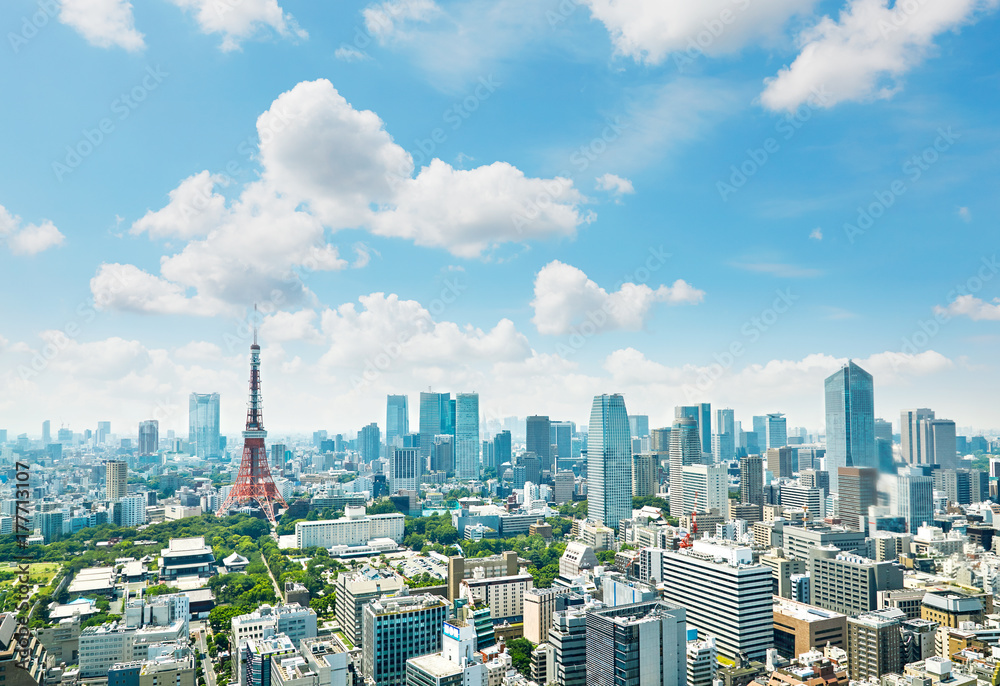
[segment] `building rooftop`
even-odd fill
[[[422,670],[433,677],[439,679],[464,672],[461,666],[444,657],[442,654],[432,654],[414,658],[408,661],[416,667]]]
[[[808,622],[821,621],[845,617],[846,615],[778,596],[774,596],[773,608],[774,612],[802,621]]]

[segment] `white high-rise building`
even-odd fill
[[[419,448],[392,448],[389,463],[389,487],[391,492],[395,493],[403,489],[410,490],[419,490],[422,476],[423,459]]]
[[[922,431],[920,425],[922,421],[935,418],[934,411],[928,408],[918,408],[901,411],[900,437],[901,459],[909,464],[930,464],[923,440]]]
[[[686,502],[684,484],[684,467],[690,465],[697,465],[701,463],[702,450],[697,420],[688,416],[675,418],[670,434],[670,449],[669,498],[671,512],[677,516],[682,512]]]
[[[628,416],[623,397],[619,394],[595,396],[590,417],[588,440],[588,486],[589,520],[617,530],[620,520],[631,518],[631,440]]]
[[[480,474],[480,462],[479,458],[480,442],[479,413],[479,393],[458,393],[456,397],[456,423],[455,430],[456,446],[455,457],[456,461],[455,468],[457,477],[461,480],[471,480],[478,479]]]
[[[121,526],[126,527],[135,527],[146,523],[147,519],[146,513],[147,499],[145,495],[132,495],[120,499],[121,515]]]
[[[726,515],[728,503],[728,471],[726,465],[705,465],[688,465],[683,467],[683,481],[684,491],[683,510],[676,512],[675,516],[692,512],[706,512],[713,509],[718,510],[720,514]]]
[[[713,539],[696,540],[690,550],[662,552],[663,570],[661,580],[665,589],[664,600],[686,608],[688,626],[698,629],[698,638],[714,637],[719,652],[733,660],[743,651],[750,659],[763,661],[766,652],[773,644],[772,575],[770,567],[753,563],[753,553],[751,548]]]

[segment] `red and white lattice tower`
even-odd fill
[[[238,476],[226,499],[217,512],[218,516],[224,516],[231,506],[242,504],[254,501],[259,505],[273,526],[277,524],[274,509],[277,503],[287,507],[272,478],[267,457],[265,445],[266,432],[263,426],[260,375],[260,347],[257,342],[257,332],[255,326],[251,355],[250,394],[244,440],[244,448]]]

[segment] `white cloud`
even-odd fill
[[[959,207],[957,212],[959,217],[966,223],[971,222],[972,218],[970,209],[967,207]]]
[[[953,317],[964,316],[976,321],[1000,321],[1000,298],[995,298],[992,304],[972,295],[960,295],[953,302],[946,306],[938,306],[934,308],[936,314]]]
[[[186,179],[175,189],[169,193],[170,203],[159,211],[148,211],[145,216],[133,223],[130,233],[135,235],[145,232],[153,239],[176,237],[184,239],[206,236],[227,214],[225,198],[214,191],[215,186],[224,183],[224,177],[203,171]]]
[[[257,122],[260,147],[261,179],[246,185],[229,204],[214,189],[220,179],[204,171],[186,179],[170,193],[169,204],[135,222],[131,233],[148,233],[152,238],[172,236],[190,239],[180,251],[161,260],[159,277],[144,273],[142,297],[122,293],[107,299],[109,305],[154,312],[158,306],[171,313],[187,307],[191,313],[209,315],[229,304],[245,307],[254,302],[272,302],[280,306],[302,306],[314,298],[304,281],[315,272],[341,270],[348,266],[326,234],[333,229],[364,228],[377,235],[407,238],[418,245],[443,248],[460,257],[476,258],[504,243],[574,236],[578,226],[593,217],[578,208],[585,200],[570,180],[531,178],[507,163],[500,162],[468,170],[458,170],[436,159],[415,176],[412,156],[394,142],[375,112],[354,109],[327,80],[301,83],[278,97]],[[355,266],[364,266],[368,257],[358,252]]]
[[[135,29],[132,3],[128,0],[60,0],[60,9],[59,20],[74,29],[91,44],[101,48],[120,47],[128,51],[142,50],[145,46],[143,34]]]
[[[890,97],[901,88],[901,78],[932,53],[936,36],[974,21],[982,14],[996,8],[998,0],[950,0],[946,2],[896,2],[890,8],[888,0],[850,0],[836,21],[827,16],[799,36],[800,53],[791,65],[780,70],[776,77],[768,79],[760,100],[768,109],[792,111],[808,101],[815,106],[828,107],[847,101],[865,101]],[[814,93],[820,89],[826,96],[819,102],[814,101]]]
[[[672,286],[661,285],[655,290],[644,284],[624,283],[617,292],[609,293],[592,280],[579,268],[554,260],[541,269],[535,279],[532,320],[540,334],[557,335],[570,333],[577,327],[589,321],[598,331],[620,329],[637,330],[642,328],[654,304],[660,301],[672,305],[701,303],[705,294],[679,278]]]
[[[402,24],[409,21],[426,22],[442,13],[441,8],[432,0],[392,0],[367,7],[362,12],[368,33],[382,41],[390,38],[402,29]]]
[[[140,313],[181,314],[212,316],[236,311],[222,301],[207,299],[201,296],[187,297],[182,286],[148,273],[131,264],[105,263],[100,266],[98,272],[89,283],[97,309],[113,309]]]
[[[809,238],[814,240],[821,241],[823,240],[823,232],[821,228],[816,228],[810,233]]]
[[[243,41],[265,34],[270,29],[280,36],[286,38],[294,37],[304,39],[308,37],[307,32],[300,28],[294,18],[283,10],[276,0],[169,0],[175,5],[192,13],[202,32],[208,34],[222,34],[221,50],[228,51],[239,49]]]
[[[0,239],[6,239],[11,254],[33,256],[50,248],[60,246],[64,241],[65,237],[55,226],[51,221],[45,220],[40,224],[24,224],[21,217],[12,214],[0,204]]]
[[[702,54],[713,56],[735,52],[754,42],[774,40],[791,17],[811,11],[816,0],[701,0],[694,2],[687,0],[584,0],[594,17],[602,22],[609,32],[618,53],[640,62],[659,63],[672,53],[684,53],[686,60]]]
[[[370,60],[372,58],[366,53],[353,46],[347,45],[343,45],[336,50],[334,54],[337,59],[348,62],[357,62]]]
[[[627,194],[632,194],[635,192],[632,182],[628,179],[610,173],[606,173],[596,179],[596,189],[609,192],[618,197]]]

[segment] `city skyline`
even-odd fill
[[[993,169],[998,94],[980,85],[989,73],[998,16],[992,3],[956,3],[925,17],[918,37],[898,7],[871,9],[901,29],[892,36],[860,34],[852,15],[862,0],[822,1],[791,13],[756,11],[738,16],[716,44],[688,51],[715,11],[704,2],[683,16],[636,1],[636,25],[590,1],[564,15],[555,1],[513,13],[501,28],[454,2],[429,3],[433,16],[392,16],[362,3],[326,7],[274,0],[272,16],[239,15],[209,26],[169,2],[124,8],[121,23],[102,15],[53,16],[34,27],[35,1],[17,0],[0,7],[0,25],[10,27],[6,92],[19,106],[0,113],[8,141],[0,184],[0,287],[10,294],[0,331],[0,382],[11,391],[0,403],[5,425],[28,428],[47,418],[89,427],[102,418],[130,426],[150,417],[179,430],[187,393],[212,391],[234,400],[242,393],[248,312],[260,305],[271,425],[282,432],[324,426],[360,427],[383,415],[384,395],[427,388],[476,389],[487,416],[536,413],[584,422],[589,397],[614,392],[664,426],[673,406],[708,401],[746,416],[785,409],[795,425],[822,425],[816,384],[852,358],[879,379],[876,415],[895,418],[901,408],[930,406],[963,425],[994,429],[988,389],[1000,378],[994,359],[1000,270],[990,227],[997,210]],[[844,69],[839,48],[857,39],[871,57]],[[221,425],[236,432],[241,414],[232,404]]]

